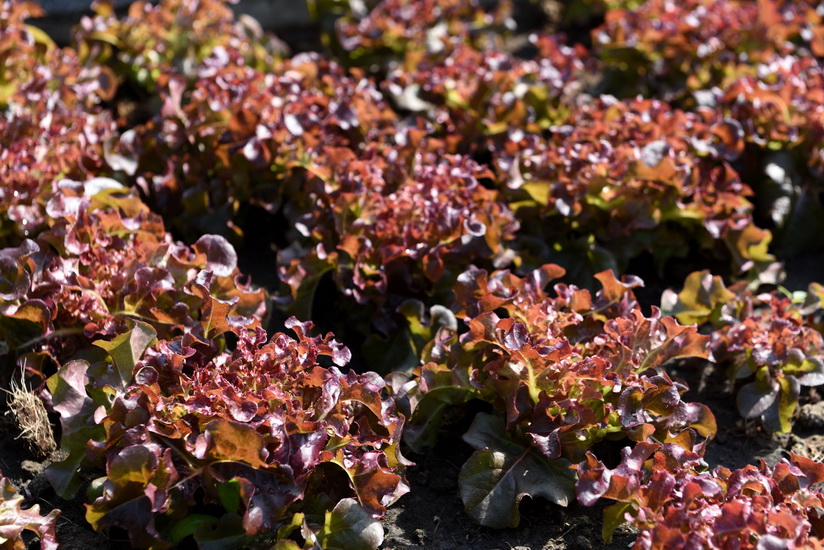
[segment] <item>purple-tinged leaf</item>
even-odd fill
[[[377,550],[383,542],[384,532],[381,523],[372,517],[355,499],[347,498],[338,502],[332,510],[326,513],[324,523],[317,531],[312,533],[321,548],[344,548],[354,550]]]
[[[504,319],[498,323],[497,329],[502,331],[502,341],[505,347],[511,351],[517,351],[522,349],[529,341],[529,334],[526,326],[522,323],[514,322],[510,319]]]
[[[777,382],[770,384],[766,382],[756,381],[744,385],[738,392],[737,401],[739,412],[746,418],[755,418],[765,413],[773,404],[779,396],[780,387]]]
[[[27,258],[39,251],[39,247],[33,240],[27,239],[19,247],[0,250],[0,298],[9,301],[20,299],[28,293],[31,285],[31,277],[24,267]]]
[[[109,377],[99,382],[110,385],[114,389],[120,391],[124,390],[132,380],[135,367],[148,347],[155,341],[157,333],[151,325],[138,321],[133,328],[110,341],[99,340],[93,344],[105,350],[111,356],[115,368],[114,373],[117,378]]]
[[[200,237],[193,247],[197,253],[205,254],[206,258],[205,269],[210,270],[217,277],[226,277],[232,275],[237,266],[237,253],[225,237],[217,235],[205,235]]]
[[[463,466],[459,478],[460,493],[467,513],[481,525],[497,528],[514,527],[519,523],[518,505],[523,496],[542,497],[563,507],[568,504],[574,477],[568,461],[560,458],[549,459],[529,444],[523,444],[511,438],[504,430],[503,421],[491,415],[479,413],[463,439],[477,450]]]
[[[796,374],[795,377],[800,385],[813,387],[824,384],[824,361],[818,357],[807,357],[802,363],[799,368],[800,374]]]
[[[4,547],[15,550],[19,548],[25,548],[23,532],[30,531],[40,537],[40,549],[45,550],[57,550],[59,546],[56,535],[57,525],[57,520],[61,513],[59,509],[52,510],[46,517],[40,514],[39,505],[35,504],[29,508],[23,509],[24,498],[11,483],[8,479],[0,474],[0,538],[3,542]]]

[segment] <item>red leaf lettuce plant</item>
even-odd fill
[[[730,164],[744,149],[743,130],[735,120],[720,117],[717,112],[706,108],[697,113],[680,111],[660,101],[640,99],[620,101],[604,95],[575,109],[562,125],[555,126],[549,139],[518,131],[512,132],[493,154],[508,200],[525,226],[524,255],[543,259],[559,257],[572,268],[588,256],[590,264],[623,270],[629,260],[649,250],[661,270],[669,257],[686,255],[693,248],[703,249],[714,255],[729,258],[736,273],[753,268],[762,269],[773,260],[767,250],[771,235],[754,224],[751,203],[746,199],[753,193]]]
[[[23,531],[31,531],[39,537],[41,550],[57,550],[58,544],[56,537],[56,521],[60,514],[60,510],[53,510],[48,514],[44,516],[40,514],[39,504],[23,509],[24,498],[11,483],[8,478],[0,474],[0,546],[5,550],[24,550],[30,547],[25,544],[22,535]]]
[[[665,0],[650,0],[633,10],[618,9],[607,12],[605,24],[592,32],[594,49],[608,69],[607,77],[611,89],[620,90],[628,96],[640,93],[655,93],[664,99],[678,99],[685,91],[708,90],[715,86],[724,86],[730,78],[752,65],[769,59],[773,54],[820,55],[824,54],[824,24],[814,2],[787,0],[763,0],[756,2],[737,0],[691,0],[675,3]]]
[[[631,291],[642,283],[637,277],[619,281],[608,271],[596,275],[603,288],[593,297],[589,291],[558,283],[553,297],[543,290],[549,281],[564,276],[564,269],[548,264],[521,279],[507,271],[486,272],[473,267],[461,275],[455,288],[457,316],[465,321],[469,330],[461,335],[442,327],[422,353],[425,364],[415,371],[415,383],[408,396],[412,415],[405,436],[414,450],[432,443],[447,406],[479,398],[492,404],[497,414],[479,413],[464,439],[477,450],[462,468],[460,479],[461,494],[468,514],[485,526],[508,527],[518,525],[517,503],[523,495],[541,496],[565,506],[572,490],[571,461],[578,461],[598,441],[628,438],[637,442],[669,442],[699,453],[716,431],[715,418],[706,406],[680,400],[687,386],[672,380],[660,367],[669,360],[680,357],[706,357],[707,338],[654,310],[649,318],[643,315]]]
[[[725,114],[739,121],[752,151],[746,158],[747,162],[756,168],[749,177],[757,185],[756,189],[763,217],[768,217],[779,230],[777,247],[787,257],[802,252],[820,249],[820,243],[807,235],[818,233],[822,228],[821,184],[820,178],[824,170],[824,150],[821,145],[824,134],[824,124],[820,115],[824,110],[824,68],[818,58],[799,55],[774,55],[758,65],[748,74],[743,74],[723,88],[714,88],[715,101]]]
[[[391,147],[388,153],[357,158],[349,150],[337,150],[330,167],[313,171],[318,177],[310,197],[313,206],[298,221],[297,227],[308,241],[304,248],[289,252],[298,256],[286,264],[287,255],[282,256],[281,278],[288,284],[295,300],[310,300],[319,277],[330,270],[339,288],[360,303],[380,306],[394,296],[409,297],[432,294],[436,287],[446,288],[468,262],[487,260],[502,267],[512,261],[513,254],[507,245],[519,227],[509,209],[498,201],[498,193],[483,186],[480,180],[491,175],[485,167],[463,156],[440,156],[435,152],[414,152],[407,164],[402,153]],[[402,162],[388,160],[400,157]]]
[[[590,453],[578,467],[577,495],[583,505],[592,505],[603,497],[617,502],[605,509],[604,538],[608,543],[615,528],[627,521],[640,531],[632,549],[649,550],[700,548],[745,549],[784,548],[822,548],[824,495],[816,485],[824,481],[824,465],[793,453],[771,468],[761,461],[760,467],[750,465],[734,471],[720,467],[711,472],[698,454],[674,445],[641,442],[632,449],[625,447],[621,463],[611,470]]]
[[[812,154],[812,158],[804,159],[820,171],[822,163],[820,138],[824,131],[824,125],[817,115],[824,107],[824,94],[821,90],[824,79],[824,72],[817,58],[794,55],[774,55],[754,67],[751,74],[743,74],[724,87],[715,89],[718,106],[742,124],[745,138],[766,151],[782,149]]]
[[[271,35],[264,33],[257,22],[249,17],[235,18],[227,0],[163,0],[159,2],[138,1],[130,4],[126,16],[118,19],[112,1],[99,0],[93,4],[94,16],[83,18],[74,36],[75,47],[83,58],[109,65],[119,77],[128,79],[142,86],[149,92],[154,92],[162,75],[176,74],[192,79],[196,78],[196,67],[205,59],[213,55],[226,55],[228,50],[239,55],[235,60],[238,64],[263,69],[272,65],[285,50],[285,46]]]
[[[824,338],[813,314],[820,307],[821,293],[819,285],[811,286],[807,304],[801,304],[777,291],[757,295],[745,285],[739,283],[727,289],[720,277],[713,276],[706,270],[688,275],[681,293],[667,292],[662,299],[665,308],[683,322],[710,323],[714,330],[711,335],[712,359],[720,365],[728,366],[730,378],[750,380],[739,389],[737,399],[739,412],[746,418],[760,418],[765,426],[771,430],[786,433],[792,429],[792,418],[797,408],[801,387],[824,385]]]
[[[161,78],[158,91],[163,103],[160,112],[145,124],[134,127],[120,139],[109,158],[125,179],[140,188],[156,210],[168,218],[174,218],[179,230],[193,238],[204,232],[240,237],[243,231],[235,224],[241,208],[256,205],[273,214],[280,212],[283,201],[293,201],[297,206],[304,203],[305,168],[312,164],[326,164],[326,148],[348,147],[357,151],[393,132],[397,119],[371,81],[358,74],[349,74],[337,64],[314,54],[300,54],[262,72],[239,62],[240,50],[225,49],[206,58],[193,69],[196,77],[190,86],[180,74]]]
[[[320,547],[376,548],[382,542],[382,529],[376,521],[394,501],[408,490],[402,475],[407,463],[398,450],[403,419],[395,411],[382,379],[373,373],[359,374],[338,370],[349,362],[350,352],[329,336],[309,337],[312,324],[291,319],[286,324],[297,336],[276,333],[270,340],[263,329],[234,328],[238,343],[232,352],[226,351],[203,330],[194,330],[178,338],[155,340],[145,325],[136,327],[127,339],[104,346],[110,356],[100,364],[75,361],[63,368],[50,382],[64,426],[64,437],[75,438],[94,422],[94,432],[86,445],[88,459],[105,465],[106,476],[91,483],[86,518],[97,531],[116,526],[126,530],[134,547],[169,548],[191,535],[202,546],[232,547],[279,543],[279,548]],[[101,365],[129,376],[108,385],[104,377],[89,375]],[[108,404],[97,405],[101,390],[114,394]]]
[[[0,129],[0,174],[3,184],[0,188],[0,246],[18,246],[26,237],[34,237],[48,225],[45,207],[52,192],[52,182],[64,177],[86,180],[92,175],[102,175],[104,147],[115,135],[115,120],[102,103],[113,98],[116,88],[116,78],[109,69],[95,64],[82,62],[74,50],[57,48],[43,32],[24,23],[26,18],[42,15],[42,11],[33,3],[4,0],[0,6]]]
[[[714,100],[725,114],[739,121],[744,131],[745,139],[750,145],[744,161],[750,166],[748,179],[754,183],[762,218],[767,218],[775,225],[777,237],[776,247],[785,257],[821,249],[821,243],[812,236],[823,230],[820,177],[824,168],[824,151],[821,146],[824,130],[821,114],[824,110],[824,70],[818,58],[800,55],[777,55],[765,60],[724,87],[713,89]]]
[[[328,41],[339,46],[336,53],[347,64],[367,68],[376,66],[385,69],[399,64],[411,70],[423,56],[448,53],[461,44],[469,44],[477,48],[493,44],[512,29],[511,6],[509,1],[498,2],[492,10],[485,10],[477,0],[393,0],[369,1],[371,9],[359,10],[351,2],[336,0],[309,0],[316,18],[323,20],[337,14],[334,33],[327,37]]]
[[[788,226],[777,247],[788,255],[820,248],[820,244],[804,235],[822,230],[819,178],[822,166],[821,140],[824,133],[820,114],[822,110],[822,70],[820,57],[824,52],[824,23],[815,3],[803,1],[765,0],[757,2],[730,0],[693,0],[676,4],[666,1],[654,0],[631,12],[611,11],[605,25],[593,34],[601,57],[620,77],[608,81],[606,88],[616,93],[635,95],[641,90],[663,92],[663,99],[687,108],[713,108],[738,121],[748,147],[738,166],[746,169],[745,179],[755,188],[765,211],[780,230]],[[641,82],[634,81],[627,71],[637,71]]]
[[[560,37],[533,34],[529,40],[539,52],[534,59],[521,59],[498,50],[489,51],[468,45],[459,45],[445,55],[440,54],[428,55],[407,66],[396,68],[389,73],[382,87],[400,108],[424,115],[435,124],[436,135],[445,137],[449,151],[467,153],[479,148],[483,153],[490,148],[490,142],[503,139],[511,132],[539,133],[565,119],[574,104],[573,97],[586,89],[583,75],[592,68],[588,52],[580,45],[566,46]]]
[[[59,365],[100,338],[110,340],[124,333],[135,319],[148,323],[164,339],[190,331],[200,322],[231,312],[231,322],[252,327],[259,326],[267,311],[264,291],[250,288],[241,278],[234,249],[224,238],[205,234],[191,247],[173,241],[160,219],[137,198],[112,181],[99,179],[85,184],[66,180],[60,182],[46,208],[53,227],[34,240],[26,240],[20,247],[0,249],[0,269],[3,275],[0,290],[0,337],[18,355],[23,354],[19,361],[36,365],[48,358]]]
[[[566,46],[561,36],[533,35],[529,40],[538,52],[533,59],[522,59],[504,52],[500,39],[513,27],[509,2],[500,2],[488,13],[475,1],[466,2],[421,0],[407,1],[383,0],[367,13],[355,13],[349,2],[317,1],[319,11],[334,9],[328,4],[344,4],[345,15],[337,20],[337,38],[342,47],[344,61],[366,68],[377,68],[386,75],[381,87],[399,112],[425,116],[434,126],[432,130],[446,141],[446,150],[451,153],[471,153],[477,146],[484,153],[490,148],[487,139],[500,136],[515,128],[532,132],[542,130],[563,116],[572,103],[571,97],[585,89],[583,74],[592,68],[591,58],[582,46]]]

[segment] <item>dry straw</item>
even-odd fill
[[[31,451],[44,458],[50,457],[57,447],[45,406],[40,398],[26,388],[23,372],[21,372],[19,383],[12,379],[8,396],[8,404],[9,410],[6,414],[11,416],[19,431],[17,438],[21,438],[25,440]]]

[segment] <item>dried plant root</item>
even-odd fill
[[[47,458],[55,452],[57,446],[45,406],[40,398],[26,388],[22,373],[19,383],[12,381],[11,388],[8,392],[8,404],[9,410],[6,414],[11,415],[19,431],[18,438],[24,439],[31,451],[40,457]]]

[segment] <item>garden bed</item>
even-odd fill
[[[505,3],[454,0],[310,1],[313,23],[277,38],[221,0],[165,0],[120,8],[97,2],[62,47],[28,22],[44,14],[33,4],[6,0],[0,10],[0,140],[0,386],[7,394],[0,420],[0,522],[8,520],[10,547],[191,548],[518,548],[821,547],[824,534],[824,401],[824,263],[824,183],[824,16],[805,0],[692,0],[677,6],[662,0],[589,0]]]

